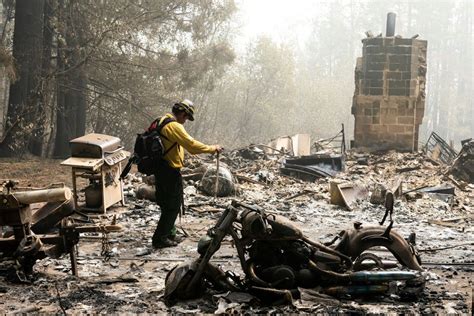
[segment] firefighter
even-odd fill
[[[183,125],[187,120],[194,121],[195,108],[193,104],[190,100],[186,99],[173,105],[172,109],[172,113],[168,113],[155,123],[158,127],[165,119],[172,120],[161,128],[161,136],[164,148],[165,154],[163,158],[156,168],[155,178],[156,194],[156,200],[161,210],[160,218],[157,226],[152,238],[152,244],[154,248],[159,248],[172,247],[178,244],[176,232],[175,222],[183,204],[183,185],[180,170],[183,166],[185,148],[190,154],[213,153],[221,152],[224,149],[218,145],[206,145],[192,138],[186,131]],[[157,127],[152,125],[150,128]]]

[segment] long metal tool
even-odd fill
[[[215,186],[214,199],[217,199],[217,195],[219,187],[219,167],[220,155],[219,151],[217,151],[216,162],[216,179]]]

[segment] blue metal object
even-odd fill
[[[359,271],[351,274],[350,278],[352,282],[368,282],[366,283],[375,282],[381,282],[403,280],[408,280],[416,278],[419,274],[417,272],[403,271]]]

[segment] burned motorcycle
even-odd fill
[[[198,297],[208,283],[219,290],[249,292],[265,303],[280,303],[289,302],[298,295],[298,288],[317,288],[329,295],[352,294],[370,295],[387,293],[390,281],[403,281],[408,293],[417,293],[423,285],[422,268],[414,245],[392,230],[393,221],[387,226],[364,227],[359,223],[354,224],[353,229],[343,231],[338,235],[339,243],[322,244],[309,239],[290,221],[282,216],[267,213],[259,207],[233,201],[217,222],[198,243],[198,250],[200,257],[190,263],[185,263],[177,266],[166,276],[165,301],[169,306],[178,300]],[[220,247],[222,241],[227,234],[231,236],[235,245],[245,278],[241,279],[231,272],[225,272],[208,261]],[[382,246],[388,249],[402,265],[412,271],[379,271],[391,267],[374,254],[366,252],[369,248]],[[378,268],[378,271],[367,271],[370,266]]]

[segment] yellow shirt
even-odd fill
[[[192,138],[186,131],[183,125],[175,121],[173,121],[164,126],[161,131],[163,144],[166,152],[174,143],[178,143],[165,155],[164,159],[169,162],[169,165],[173,168],[179,169],[183,167],[184,155],[184,147],[190,154],[213,153],[216,151],[215,146],[206,145]],[[166,117],[174,117],[172,114],[168,113],[160,120],[159,124],[161,124]]]

